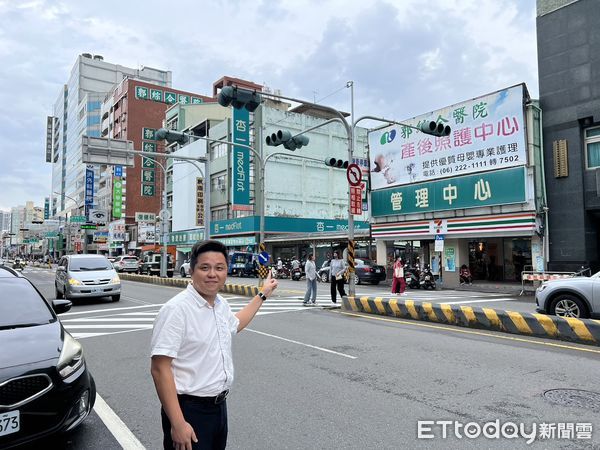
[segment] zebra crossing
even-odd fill
[[[147,305],[101,309],[89,311],[64,313],[60,315],[61,322],[67,331],[76,338],[80,339],[147,330],[152,328],[155,317],[163,304]],[[296,295],[291,297],[284,297],[272,298],[263,304],[257,315],[267,315],[313,309],[302,306],[302,299]],[[234,313],[242,309],[250,300],[246,297],[225,296]],[[328,302],[325,306],[331,306]]]

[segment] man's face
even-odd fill
[[[193,267],[190,275],[195,289],[201,294],[205,294],[209,296],[213,296],[217,294],[220,289],[224,286],[227,275],[227,263],[225,257],[222,253],[210,251],[201,254],[197,259],[195,266]]]

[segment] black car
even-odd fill
[[[364,283],[378,284],[386,279],[386,271],[384,266],[377,265],[370,260],[366,259],[355,259],[355,284],[358,285]],[[317,273],[318,279],[323,282],[329,282],[330,270],[330,260],[325,261]]]
[[[0,267],[0,372],[0,448],[9,448],[44,437],[73,430],[88,416],[94,404],[96,395],[95,383],[86,366],[81,344],[64,329],[56,314],[68,311],[72,303],[67,300],[54,300],[50,305],[31,282],[12,269]]]

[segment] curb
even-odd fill
[[[123,280],[134,281],[158,285],[186,288],[190,281],[190,278],[163,278],[155,276],[134,274],[119,273],[119,277]],[[220,292],[230,293],[252,297],[257,295],[259,291],[258,287],[254,285],[226,284]]]
[[[416,302],[412,300],[402,300],[368,296],[359,298],[351,297],[344,297],[342,301],[342,310],[390,316],[408,319],[426,321],[463,327],[491,330],[514,334],[556,339],[590,345],[600,346],[600,320],[568,318],[532,313],[521,313],[517,312],[465,306],[444,304],[434,304],[427,302]]]

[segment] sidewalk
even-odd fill
[[[521,282],[511,281],[497,281],[475,280],[472,285],[461,285],[452,287],[448,287],[442,282],[437,281],[437,291],[444,290],[451,290],[472,292],[495,293],[514,296],[519,296],[522,289],[522,285]],[[535,292],[529,285],[529,290],[524,292],[523,296],[533,296]],[[381,283],[381,285],[386,285],[391,287],[391,281],[387,280]]]

